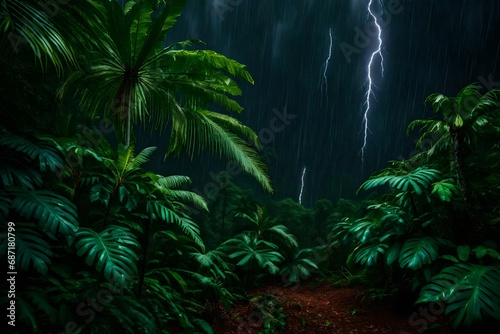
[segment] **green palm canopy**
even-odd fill
[[[92,1],[97,11],[85,19],[89,22],[89,52],[85,52],[82,69],[71,73],[58,92],[60,96],[72,93],[79,97],[82,109],[94,116],[99,112],[114,120],[115,128],[127,147],[130,145],[132,126],[139,122],[160,131],[170,128],[170,138],[166,154],[178,155],[184,148],[192,156],[195,151],[206,149],[224,155],[241,166],[243,170],[255,177],[267,191],[273,191],[265,168],[253,146],[260,147],[257,135],[249,128],[230,116],[208,110],[212,104],[217,104],[230,111],[241,112],[243,108],[230,97],[242,94],[232,77],[239,78],[253,84],[253,80],[244,65],[210,50],[187,50],[191,45],[200,41],[192,40],[176,43],[165,47],[164,43],[168,32],[176,22],[187,0],[174,0],[164,1],[144,0],[139,1],[126,1],[122,7],[117,1]],[[82,18],[88,14],[81,12]]]

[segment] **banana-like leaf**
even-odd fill
[[[453,328],[465,327],[490,319],[500,320],[500,265],[490,266],[485,266],[468,263],[459,263],[452,266],[444,268],[439,274],[432,278],[432,281],[423,288],[416,303],[433,302],[441,301],[445,303],[446,307],[446,312],[451,318]]]
[[[76,234],[76,241],[75,246],[78,256],[85,256],[85,260],[86,264],[91,266],[95,265],[97,271],[102,272],[107,280],[113,280],[114,282],[121,283],[137,274],[137,269],[136,262],[139,260],[135,250],[139,245],[134,234],[127,228],[112,225],[108,227],[103,231],[99,233],[91,229],[85,228],[81,228]]]
[[[16,188],[11,191],[16,195],[12,202],[12,208],[25,218],[38,220],[40,227],[45,231],[54,234],[60,233],[66,235],[72,235],[78,228],[78,224],[76,208],[74,204],[66,198],[47,190],[40,190],[30,191],[20,188]]]

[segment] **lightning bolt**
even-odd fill
[[[383,57],[381,51],[382,45],[383,43],[381,35],[382,35],[382,30],[375,15],[372,10],[373,0],[369,0],[367,8],[369,14],[373,19],[375,25],[377,29],[377,34],[378,44],[377,48],[371,55],[370,60],[367,67],[367,76],[368,86],[366,94],[366,100],[364,104],[365,107],[363,119],[364,133],[363,145],[361,149],[361,154],[362,164],[364,164],[364,157],[367,143],[368,131],[368,117],[371,107],[370,103],[372,94],[374,97],[373,86],[374,86],[372,76],[372,66],[376,57],[380,58],[381,73],[383,77],[384,72],[383,61]],[[379,1],[381,8],[383,5],[381,1]]]
[[[327,58],[325,62],[323,76],[325,85],[325,89],[327,101],[327,106],[328,104],[328,86],[327,79],[326,75],[331,57],[332,53],[333,41],[332,33],[332,29],[330,27],[329,32],[329,42],[330,40],[329,49],[329,53]]]
[[[304,167],[302,172],[301,181],[301,187],[299,197],[299,204],[302,204],[302,198],[304,186],[304,180],[306,171],[306,167]]]

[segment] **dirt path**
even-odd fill
[[[304,333],[325,334],[336,333],[347,334],[354,333],[358,334],[363,333],[377,334],[392,333],[402,334],[425,333],[448,334],[450,332],[446,325],[437,321],[428,324],[428,330],[424,332],[424,317],[416,316],[412,326],[410,322],[410,314],[399,316],[388,306],[370,301],[366,296],[366,291],[362,287],[342,288],[331,287],[327,282],[317,287],[303,286],[295,288],[270,287],[259,289],[250,296],[268,296],[260,299],[253,298],[253,303],[242,305],[237,305],[230,311],[221,310],[220,319],[214,325],[216,333],[231,334],[250,334],[259,333],[263,327],[264,320],[273,318],[264,310],[277,309],[269,307],[270,303],[278,304],[286,316],[286,325],[281,332],[289,334]],[[274,318],[278,317],[280,313],[274,313]],[[436,329],[430,331],[431,327]]]

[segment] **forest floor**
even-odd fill
[[[271,286],[259,289],[249,294],[251,302],[234,305],[230,312],[221,307],[213,324],[215,333],[228,334],[252,334],[261,332],[266,319],[274,319],[274,323],[285,327],[279,332],[290,334],[302,333],[327,334],[336,333],[347,334],[354,333],[358,334],[363,333],[377,334],[390,333],[404,334],[423,333],[448,334],[450,330],[446,323],[424,311],[421,315],[398,311],[386,303],[370,300],[367,291],[362,287],[333,287],[327,281],[318,285],[307,285],[287,288],[276,286]],[[276,312],[279,308],[283,308],[281,312]],[[270,331],[262,333],[273,333]],[[273,307],[269,305],[279,305]]]

